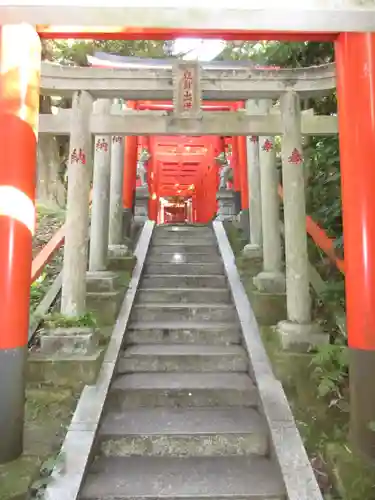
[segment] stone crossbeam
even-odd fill
[[[232,136],[241,135],[245,136],[252,135],[271,136],[280,135],[282,131],[281,118],[280,114],[273,113],[266,116],[250,116],[243,112],[203,112],[199,119],[179,119],[174,116],[165,112],[133,111],[128,111],[117,115],[99,116],[91,115],[90,122],[90,132],[95,135],[171,135],[180,134],[197,136],[198,135],[225,135]],[[302,134],[307,135],[334,135],[338,133],[337,116],[315,116],[310,112],[302,114]],[[39,134],[70,135],[71,110],[61,110],[57,115],[51,115],[41,114],[39,121]]]
[[[77,90],[87,91],[97,98],[113,98],[120,97],[127,100],[169,100],[173,98],[172,68],[155,68],[117,69],[57,66],[49,63],[42,63],[41,92],[46,95],[70,96]],[[307,68],[272,70],[264,70],[240,67],[236,69],[202,69],[201,76],[202,95],[204,99],[213,100],[244,100],[258,98],[276,98],[289,90],[293,90],[299,93],[302,98],[327,95],[334,89],[336,84],[334,63],[321,66]]]
[[[375,31],[375,4],[373,0],[281,0],[245,0],[230,0],[216,0],[213,4],[203,3],[199,0],[179,0],[177,8],[175,0],[121,0],[108,0],[103,3],[96,0],[40,0],[36,2],[19,0],[7,5],[0,5],[0,15],[3,24],[26,23],[37,25],[39,33],[54,32],[54,25],[61,28],[79,23],[86,33],[109,31],[109,27],[124,26],[116,30],[127,33],[127,27],[133,27],[133,35],[139,31],[167,29],[182,30],[217,30],[232,31],[319,32],[332,33],[344,31],[360,32]]]

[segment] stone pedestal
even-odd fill
[[[232,220],[235,215],[235,204],[234,195],[233,191],[225,189],[220,189],[218,192],[216,197],[218,202],[218,206],[217,219],[221,221],[228,220]]]
[[[306,352],[313,346],[329,343],[329,335],[321,330],[323,329],[316,323],[303,324],[289,321],[280,321],[277,325],[276,331],[277,331],[283,349],[297,351]]]
[[[99,326],[105,326],[114,324],[115,323],[123,295],[123,292],[120,286],[120,279],[117,273],[114,273],[110,271],[105,271],[101,272],[89,272],[86,277],[87,289],[86,300],[87,310],[94,314]]]
[[[136,198],[134,218],[136,222],[144,222],[148,220],[148,213],[149,193],[148,186],[147,185],[136,188]]]

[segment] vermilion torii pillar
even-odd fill
[[[236,137],[231,137],[231,146],[232,150],[231,155],[231,164],[233,176],[233,189],[235,197],[235,213],[237,216],[241,209],[241,170],[239,164],[238,146],[238,142]]]
[[[131,220],[134,214],[133,212],[135,201],[136,178],[137,166],[137,152],[138,136],[127,136],[125,139],[124,165],[123,186],[123,198],[124,216],[125,232],[128,236],[130,229]],[[136,109],[136,101],[127,101],[127,107],[131,109]]]
[[[37,131],[39,116],[39,87],[41,56],[41,44],[38,36],[33,27],[26,25],[8,25],[0,27],[0,134],[3,142],[0,152],[0,341],[0,464],[19,458],[23,448],[23,433],[25,392],[25,371],[27,356],[30,282],[32,259],[32,239],[35,222],[35,208],[34,204],[36,171]]]
[[[375,138],[375,33],[344,33],[339,36],[336,46],[337,82],[340,140],[345,263],[347,328],[350,359],[350,426],[351,438],[357,449],[365,455],[375,459],[375,433],[373,429],[375,418],[375,392],[373,385],[375,378]]]

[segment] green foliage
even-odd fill
[[[43,328],[49,329],[62,328],[85,327],[91,327],[96,328],[97,324],[96,320],[92,313],[87,313],[81,316],[77,317],[72,317],[66,316],[62,314],[54,312],[43,317],[42,320],[42,324]]]
[[[47,273],[45,271],[40,277],[31,284],[30,291],[30,310],[34,310],[42,299],[46,292],[48,288],[49,284],[47,277]]]
[[[313,368],[312,375],[317,384],[317,389],[319,397],[330,397],[329,406],[336,405],[343,411],[349,411],[344,398],[347,385],[349,361],[348,358],[348,347],[339,340],[333,344],[323,345],[318,347],[312,358],[311,364]]]
[[[162,41],[138,40],[107,40],[103,41],[95,40],[75,40],[72,44],[65,40],[50,42],[48,53],[48,59],[64,64],[68,64],[80,66],[88,66],[87,56],[91,55],[95,52],[105,52],[125,56],[130,56],[154,58],[160,58],[165,57],[165,53],[164,48],[166,44]]]
[[[316,137],[312,136],[310,140],[308,146],[305,150],[305,167],[308,173],[308,184],[307,211],[319,225],[325,229],[329,236],[337,239],[342,242],[341,188],[341,184],[340,163],[337,137]]]

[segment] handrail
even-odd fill
[[[64,243],[66,227],[66,223],[64,223],[56,232],[48,242],[41,250],[36,256],[33,260],[32,264],[31,279],[31,284],[37,280],[41,274],[45,266],[49,263],[56,252],[62,245]],[[89,203],[91,206],[92,200],[92,191],[90,191]]]
[[[35,282],[41,274],[45,266],[49,263],[56,252],[62,245],[64,241],[65,237],[66,224],[63,224],[52,237],[48,242],[35,257],[32,263],[31,279],[31,283]]]
[[[328,237],[324,230],[309,216],[306,216],[306,228],[307,232],[319,248],[324,251],[329,258],[336,266],[341,273],[345,275],[345,264],[344,260],[339,258],[336,254],[334,247],[334,243],[332,239]],[[278,192],[281,199],[283,199],[283,187],[279,184],[278,188]]]

